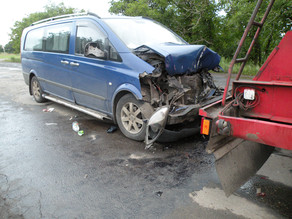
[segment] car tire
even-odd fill
[[[122,96],[118,102],[117,104],[116,111],[116,120],[119,127],[122,133],[127,137],[133,140],[139,141],[143,141],[145,139],[146,129],[146,123],[143,121],[145,118],[140,109],[144,102],[136,99],[132,94],[127,94],[123,96]]]
[[[43,92],[39,82],[36,76],[33,76],[30,83],[31,87],[31,92],[36,102],[41,103],[46,102],[46,99],[42,97],[43,93]]]

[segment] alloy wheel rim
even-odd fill
[[[137,134],[142,130],[143,126],[142,114],[140,109],[136,104],[129,102],[124,105],[121,110],[121,120],[123,125],[126,130],[127,131],[132,134]]]
[[[37,81],[33,81],[32,88],[34,97],[37,98],[41,97],[40,96],[40,87]]]

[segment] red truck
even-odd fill
[[[263,0],[259,0],[244,33],[228,70],[228,77],[223,97],[221,100],[199,109],[199,113],[202,117],[201,126],[201,133],[209,136],[209,140],[206,150],[210,153],[214,153],[216,160],[216,169],[226,196],[230,195],[260,169],[272,152],[275,147],[292,150],[292,31],[287,32],[279,44],[272,52],[260,69],[256,76],[251,80],[239,80],[241,73],[248,58],[255,42],[275,0],[271,1],[260,23],[255,21],[255,19],[261,4]],[[237,58],[244,42],[252,26],[256,26],[257,30],[249,48],[244,58]],[[239,71],[235,79],[232,84],[232,88],[228,96],[228,92],[233,66],[237,63],[242,63]]]

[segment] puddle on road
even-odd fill
[[[204,187],[202,190],[194,192],[189,194],[189,197],[196,203],[203,207],[215,210],[228,210],[234,214],[248,218],[257,219],[268,218],[272,219],[277,217],[271,214],[271,212],[266,209],[259,206],[244,198],[233,195],[227,198],[225,195],[224,191],[218,188],[208,188]]]
[[[141,159],[145,158],[145,155],[142,155],[132,154],[128,157],[131,159]]]
[[[292,188],[281,183],[278,183],[269,179],[267,176],[257,175],[253,177],[236,192],[241,196],[250,199],[254,200],[258,203],[264,204],[265,205],[286,217],[292,218]],[[256,194],[258,188],[260,189],[262,194],[261,196]]]
[[[248,218],[292,218],[292,191],[291,187],[285,185],[268,179],[268,177],[260,175],[256,175],[247,182],[234,194],[227,198],[223,190],[219,188],[211,188],[203,187],[203,189],[189,194],[189,196],[192,200],[194,202],[205,208],[216,210],[228,210],[236,215]],[[259,187],[263,195],[257,195],[257,190]]]

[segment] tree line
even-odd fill
[[[20,48],[21,36],[23,29],[29,26],[33,23],[40,20],[56,16],[75,13],[86,12],[83,10],[79,10],[75,8],[65,6],[63,2],[57,5],[52,3],[48,5],[44,6],[44,11],[42,12],[38,12],[32,13],[25,17],[20,21],[16,21],[11,29],[11,33],[9,34],[10,38],[10,41],[4,47],[0,44],[0,52],[4,51],[8,53],[18,53],[20,52]]]
[[[112,0],[109,11],[113,14],[132,16],[143,16],[151,18],[160,22],[171,29],[191,44],[203,44],[209,47],[225,58],[232,58],[237,46],[256,4],[256,0],[223,0],[219,1],[213,0]],[[262,64],[273,49],[279,42],[286,32],[292,29],[292,0],[276,0],[252,52],[250,58],[256,64]],[[16,21],[12,29],[11,27],[10,42],[5,46],[17,54],[20,50],[20,41],[22,30],[36,21],[54,16],[79,12],[84,12],[84,10],[78,10],[74,8],[67,7],[62,3],[58,5],[53,4],[45,6],[45,12],[32,13],[20,21]],[[264,0],[258,16],[256,20],[260,21],[270,1]],[[245,52],[249,45],[248,41],[241,50]],[[250,33],[254,34],[256,27]]]
[[[222,0],[220,1],[210,0],[121,0],[111,0],[110,13],[132,16],[143,16],[151,18],[162,23],[184,38],[187,41],[192,44],[204,44],[211,48],[225,58],[232,58],[243,33],[257,2],[256,0]],[[292,0],[276,0],[257,41],[250,57],[255,64],[262,64],[273,49],[279,42],[287,31],[291,30],[292,24]],[[256,21],[260,21],[270,1],[266,0],[263,2]],[[245,44],[242,50],[246,52],[249,45],[252,40],[250,36],[250,41]],[[253,28],[251,34],[255,34],[256,28]]]

